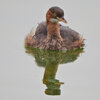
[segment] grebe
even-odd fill
[[[53,7],[52,7],[47,11],[46,16],[46,20],[45,22],[41,22],[37,27],[34,35],[30,33],[30,35],[29,33],[25,40],[25,46],[29,46],[35,48],[54,50],[69,50],[75,48],[79,48],[84,46],[84,40],[79,33],[73,30],[67,26],[63,26],[59,24],[59,21],[61,21],[65,23],[67,23],[67,22],[64,18],[64,11],[60,8],[55,6]]]

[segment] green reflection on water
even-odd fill
[[[72,62],[76,60],[78,58],[79,54],[83,52],[83,48],[73,49],[75,50],[63,51],[56,51],[46,50],[34,48],[29,47],[25,47],[26,49],[26,53],[30,54],[34,57],[37,64],[39,66],[45,67],[44,77],[43,78],[43,84],[45,84],[47,88],[46,90],[45,88],[45,93],[49,95],[60,95],[61,93],[60,87],[62,83],[63,84],[65,83],[61,82],[55,78],[59,63],[60,64],[62,64]]]

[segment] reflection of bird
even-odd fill
[[[37,48],[49,49],[54,50],[63,50],[76,48],[81,47],[84,45],[84,39],[75,31],[66,26],[62,26],[57,22],[61,21],[65,23],[67,23],[67,22],[64,18],[64,12],[61,8],[57,7],[52,7],[47,11],[46,16],[46,22],[43,22],[39,24],[37,28],[34,36],[31,34],[28,35],[25,40],[25,45],[28,46],[34,47]]]
[[[26,47],[26,53],[27,53],[33,56],[35,59],[36,64],[40,67],[40,66],[45,68],[43,79],[43,84],[45,84],[47,88],[45,89],[45,93],[48,95],[59,95],[61,94],[61,90],[60,88],[62,84],[65,84],[62,82],[58,79],[56,79],[56,74],[60,63],[61,64],[70,63],[76,61],[74,60],[78,60],[77,59],[82,52],[83,54],[83,48],[78,48],[74,50],[68,50],[64,52],[64,51],[47,50],[46,50],[28,47]]]

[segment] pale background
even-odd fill
[[[41,100],[39,99],[46,100],[96,100],[100,100],[100,0],[0,0],[0,100]],[[49,7],[56,6],[54,5],[61,7],[65,12],[65,18],[67,19],[68,23],[67,25],[82,34],[83,36],[86,40],[85,53],[80,56],[74,63],[64,64],[65,65],[60,65],[57,74],[57,78],[61,81],[65,82],[65,84],[61,86],[61,95],[59,96],[48,96],[44,94],[44,91],[46,87],[42,84],[42,80],[44,71],[44,68],[39,68],[34,61],[34,58],[25,53],[24,45],[24,41],[25,37],[30,31],[31,28],[37,25],[37,23],[41,22],[41,21],[45,20],[45,14]]]

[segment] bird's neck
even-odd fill
[[[47,35],[51,35],[49,36],[60,34],[60,27],[58,22],[52,21],[51,20],[53,17],[52,13],[49,11],[46,13],[46,17],[47,29]]]
[[[47,35],[54,36],[52,35],[57,36],[59,33],[60,35],[60,28],[59,23],[54,23],[47,21]]]

